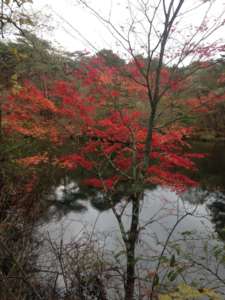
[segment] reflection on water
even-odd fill
[[[199,172],[188,175],[201,182],[199,189],[191,189],[179,196],[174,192],[167,189],[158,187],[150,191],[146,191],[141,215],[141,219],[146,219],[150,220],[156,211],[160,210],[159,215],[167,211],[167,220],[163,220],[165,225],[169,219],[172,225],[173,221],[172,211],[176,211],[175,216],[180,208],[186,206],[194,207],[198,205],[196,213],[204,214],[204,218],[209,225],[209,218],[214,225],[214,228],[221,238],[225,238],[224,230],[225,222],[225,193],[225,144],[194,143],[193,152],[206,153],[208,154],[205,159],[198,161]],[[70,228],[73,227],[79,228],[84,225],[67,225],[75,218],[77,223],[81,222],[86,224],[84,226],[90,229],[98,216],[98,221],[95,225],[96,230],[112,232],[117,229],[117,223],[113,215],[109,210],[111,206],[109,200],[104,198],[100,192],[75,183],[75,180],[68,177],[63,179],[62,184],[55,188],[50,198],[51,206],[47,215],[48,224],[53,224],[57,227],[65,223],[67,228],[66,235],[70,236]],[[124,200],[124,193],[118,192],[113,197],[113,203],[116,204]],[[193,223],[197,226],[203,221],[198,217],[197,221],[186,221],[188,231]],[[127,221],[125,223],[129,221],[129,204],[127,210]],[[74,235],[78,230],[71,229]],[[156,228],[157,234],[160,229]]]
[[[165,188],[158,187],[153,190],[145,192],[145,196],[142,204],[141,221],[151,223],[151,230],[161,236],[162,226],[166,227],[171,226],[179,214],[183,213],[188,209],[193,209],[197,206],[195,216],[188,216],[183,223],[183,229],[186,225],[186,230],[198,229],[204,230],[204,226],[211,227],[209,220],[213,223],[215,229],[221,238],[225,238],[224,228],[225,224],[225,197],[224,193],[225,189],[225,147],[224,143],[216,144],[200,143],[196,143],[193,147],[193,152],[209,153],[205,159],[198,161],[199,166],[199,171],[195,174],[188,174],[200,181],[200,187],[196,189],[190,189],[181,195],[179,195]],[[82,226],[88,229],[92,229],[94,224],[96,231],[104,232],[115,237],[119,236],[117,223],[110,209],[110,202],[99,192],[81,185],[80,186],[73,180],[68,177],[63,179],[62,184],[55,188],[50,198],[50,208],[47,215],[47,227],[50,231],[54,231],[58,232],[58,227],[66,227],[65,234],[67,238],[71,238],[80,232]],[[113,201],[114,205],[125,202],[124,195],[120,192],[114,195]],[[125,224],[129,222],[130,208],[128,204],[125,213],[124,220]],[[160,220],[156,226],[149,221],[156,215]]]
[[[205,193],[201,190],[192,190],[180,195],[166,188],[158,187],[154,190],[145,192],[141,207],[140,220],[140,226],[145,226],[146,230],[141,234],[148,235],[150,240],[157,237],[161,241],[167,237],[169,228],[175,223],[177,219],[186,213],[190,213],[179,226],[175,234],[188,230],[192,231],[204,232],[212,228],[209,218],[208,210],[206,205],[201,203]],[[43,227],[47,228],[54,240],[60,234],[64,231],[64,242],[70,240],[80,234],[84,230],[95,230],[95,232],[101,233],[103,238],[108,237],[110,247],[114,244],[116,248],[119,241],[120,243],[120,235],[117,222],[111,210],[107,209],[100,211],[98,208],[101,202],[102,208],[105,203],[101,193],[94,194],[94,198],[89,197],[84,200],[82,196],[80,199],[77,195],[82,194],[75,183],[70,183],[70,187],[76,195],[74,201],[73,210],[66,210],[66,214],[62,215],[59,207],[66,206],[67,199],[62,191],[62,187],[56,190],[56,198],[59,203],[52,209],[51,214],[54,210],[55,217]],[[131,208],[128,202],[124,213],[123,222],[128,227],[130,220]],[[193,202],[193,195],[198,195],[201,200],[196,203]],[[120,203],[124,204],[125,200],[121,199]],[[118,208],[121,205],[117,204]]]
[[[174,231],[164,257],[171,257],[171,253],[176,253],[180,265],[189,265],[191,257],[201,262],[202,257],[207,261],[207,250],[209,252],[217,246],[217,241],[208,239],[213,230],[212,224],[210,221],[208,206],[204,203],[203,198],[206,194],[203,190],[199,189],[187,191],[185,194],[179,195],[169,189],[158,187],[150,191],[145,191],[145,195],[141,205],[140,222],[140,227],[144,228],[140,233],[136,249],[136,254],[138,258],[138,266],[142,271],[146,273],[155,268],[159,255],[163,248],[169,233],[178,219],[187,214],[187,215],[179,224]],[[125,248],[120,235],[120,231],[115,217],[110,209],[101,211],[92,205],[91,197],[88,201],[83,199],[77,200],[80,205],[86,208],[79,211],[71,211],[59,219],[54,218],[41,228],[44,235],[47,231],[51,240],[60,243],[61,239],[65,245],[69,244],[73,241],[79,241],[84,233],[89,232],[93,236],[104,249],[105,253],[110,253],[109,259],[116,259],[117,262],[124,267],[125,260],[124,253]],[[195,269],[191,268],[190,273],[187,278],[196,282],[207,275],[199,268]],[[131,208],[129,202],[124,213],[123,221],[126,230],[130,221]],[[217,269],[217,263],[214,258],[210,257],[210,268]],[[208,199],[213,202],[215,199],[211,193],[207,193]],[[204,280],[208,285],[213,282],[211,276]],[[193,196],[198,195],[199,203],[193,203]],[[62,195],[58,190],[58,194],[59,200]],[[74,184],[77,192],[79,191],[78,187]],[[220,271],[223,275],[223,267]]]
[[[141,204],[140,221],[140,233],[137,248],[138,266],[147,272],[155,266],[159,254],[162,250],[169,233],[178,220],[185,216],[173,232],[166,253],[168,257],[175,253],[181,266],[191,267],[191,274],[186,275],[192,280],[197,278],[209,287],[213,285],[213,280],[208,273],[207,268],[214,270],[218,276],[224,277],[224,268],[218,269],[217,260],[221,263],[218,252],[224,244],[211,237],[215,229],[221,239],[225,240],[225,175],[225,163],[224,144],[216,145],[199,144],[195,146],[194,152],[210,152],[209,156],[199,163],[199,173],[189,175],[200,181],[199,188],[189,190],[184,193],[179,194],[164,187],[158,186],[151,190],[146,190]],[[63,179],[62,183],[54,189],[49,199],[50,207],[40,231],[45,235],[47,233],[52,241],[60,242],[63,238],[63,243],[66,245],[75,240],[79,241],[83,234],[87,232],[97,240],[111,256],[123,265],[124,261],[123,251],[124,247],[117,221],[111,209],[109,200],[104,198],[103,194],[93,189],[88,189],[75,180],[68,177]],[[118,211],[125,207],[122,221],[127,230],[130,223],[131,207],[123,193],[119,192],[114,195],[113,202]],[[213,257],[210,253],[216,253]],[[207,258],[208,253],[211,259]]]
[[[214,198],[215,200],[208,204],[208,208],[209,207],[212,219],[212,221],[215,225],[215,229],[221,239],[225,240],[225,195],[219,192],[215,192],[214,194]]]

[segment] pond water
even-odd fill
[[[147,233],[157,233],[158,238],[162,239],[167,237],[167,229],[182,216],[187,212],[191,214],[184,219],[177,230],[181,231],[190,230],[205,231],[206,227],[211,230],[213,226],[210,220],[209,211],[205,204],[190,204],[194,196],[201,197],[206,197],[205,193],[200,189],[198,190],[191,190],[182,195],[179,195],[166,188],[158,187],[151,191],[146,190],[143,201],[142,201],[140,217],[141,226],[143,226],[152,220],[154,222],[148,226]],[[82,211],[73,211],[60,218],[54,217],[51,221],[44,225],[43,229],[48,231],[52,238],[58,240],[63,233],[63,238],[65,243],[69,242],[76,237],[78,238],[83,231],[93,231],[100,234],[103,238],[108,237],[107,246],[117,249],[119,243],[121,238],[118,225],[115,217],[111,209],[102,211],[100,211],[93,206],[90,199],[89,201],[85,200],[79,200],[79,204],[83,206]],[[124,213],[123,222],[128,229],[131,211],[129,203]],[[61,188],[60,186],[56,191],[59,201],[62,194]],[[214,200],[214,195],[212,194],[206,196],[212,201]]]
[[[149,221],[153,218],[161,220],[151,225],[151,229],[158,232],[159,235],[163,235],[161,228],[161,222],[165,226],[173,224],[181,215],[188,211],[194,215],[188,216],[180,225],[180,230],[187,230],[198,229],[199,232],[206,227],[219,229],[218,224],[223,222],[222,209],[225,213],[225,206],[223,207],[225,184],[225,144],[195,143],[193,151],[195,152],[208,153],[208,156],[198,162],[199,172],[191,174],[191,177],[199,181],[200,185],[198,188],[189,190],[181,194],[179,194],[166,188],[158,186],[151,190],[145,191],[141,209],[141,221],[143,224]],[[55,188],[52,196],[58,204],[49,208],[50,220],[43,226],[51,235],[54,239],[64,231],[65,242],[81,233],[82,229],[91,230],[108,234],[112,240],[116,241],[118,236],[118,225],[112,212],[103,201],[100,193],[92,195],[88,193],[84,194],[75,182],[68,179],[62,184]],[[129,222],[130,208],[127,204],[124,220],[125,224]],[[221,220],[215,224],[216,220],[215,215],[217,209],[219,209],[221,214]]]
[[[196,143],[194,146],[194,152],[204,152],[209,153],[207,157],[199,162],[199,171],[195,174],[191,174],[192,178],[199,180],[200,186],[194,189],[190,189],[183,193],[179,194],[164,187],[158,186],[151,190],[146,190],[141,204],[140,221],[140,226],[144,228],[140,233],[139,240],[137,247],[137,255],[140,259],[140,265],[144,269],[150,269],[154,263],[151,259],[161,253],[164,244],[172,229],[173,233],[170,238],[170,248],[168,255],[175,249],[180,256],[179,252],[176,248],[178,243],[181,245],[187,257],[190,253],[197,261],[201,261],[203,255],[208,255],[209,249],[217,249],[218,244],[223,246],[225,235],[224,229],[225,225],[225,144],[218,144]],[[41,227],[41,233],[47,236],[53,241],[57,243],[63,242],[66,245],[75,240],[79,240],[86,232],[96,239],[100,245],[104,245],[104,250],[109,251],[115,257],[120,257],[124,249],[118,224],[112,210],[107,208],[100,193],[96,193],[93,195],[86,194],[85,197],[75,181],[67,179],[64,183],[56,187],[51,197],[56,200],[57,205],[50,207],[48,221],[44,222]],[[118,210],[125,204],[123,222],[126,229],[130,221],[131,207],[121,195],[121,201],[116,206]],[[210,275],[207,282],[206,275],[201,271],[199,278],[204,274],[204,278],[209,286],[213,283]],[[216,231],[221,243],[216,239],[211,239]],[[218,274],[224,278],[225,274],[224,269],[221,269]],[[213,267],[217,268],[215,259],[211,257]],[[173,228],[176,223],[178,223],[175,229]],[[124,263],[124,257],[120,259]]]

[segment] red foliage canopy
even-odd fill
[[[179,190],[188,186],[195,186],[195,182],[181,173],[181,169],[195,169],[195,165],[192,160],[195,155],[186,153],[184,147],[190,147],[183,139],[191,133],[190,129],[174,126],[168,129],[163,133],[153,132],[151,163],[144,178],[140,177],[143,169],[144,148],[147,131],[146,126],[146,110],[139,108],[139,102],[145,102],[146,88],[132,80],[132,76],[121,75],[116,69],[107,67],[102,64],[96,69],[96,60],[74,72],[74,81],[70,82],[61,81],[55,82],[49,94],[49,99],[45,98],[43,94],[29,82],[25,82],[24,86],[18,94],[9,96],[7,101],[4,105],[4,123],[6,132],[15,132],[36,139],[45,140],[54,145],[63,149],[73,140],[74,144],[61,155],[52,159],[59,166],[72,170],[78,168],[83,168],[87,175],[86,184],[109,191],[115,189],[117,185],[123,182],[135,182],[141,178],[142,183],[149,183],[167,185]],[[47,163],[50,155],[47,148],[44,153],[39,153],[31,157],[24,158],[19,162],[27,165],[37,165],[41,163]],[[168,85],[169,77],[165,70],[164,82]],[[172,84],[172,92],[177,86]]]

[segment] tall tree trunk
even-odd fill
[[[144,158],[144,174],[149,166],[150,162],[150,155],[152,148],[152,139],[154,126],[155,120],[156,111],[157,107],[157,103],[153,105],[152,104],[151,111],[148,122],[147,135],[145,143]]]
[[[127,256],[127,267],[125,289],[125,300],[132,300],[134,299],[135,277],[135,248],[138,237],[139,214],[140,204],[140,194],[132,196],[132,212],[130,229],[128,233],[128,239],[126,244]]]

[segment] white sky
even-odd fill
[[[86,10],[75,4],[75,1],[71,0],[55,1],[57,0],[34,0],[34,6],[41,10],[43,14],[51,14],[51,20],[49,21],[50,27],[51,25],[56,28],[49,35],[48,32],[44,32],[43,35],[55,41],[67,50],[73,51],[86,49],[88,50],[92,50],[91,48],[101,49],[104,48],[111,48],[112,44],[112,40],[103,27],[96,19],[96,18],[86,11]],[[109,1],[107,0],[97,0],[102,3],[102,7],[106,8]]]
[[[52,31],[45,30],[41,36],[55,42],[63,48],[70,51],[83,50],[93,51],[94,49],[99,50],[103,48],[110,48],[117,52],[121,53],[121,51],[113,38],[97,19],[83,8],[76,3],[76,0],[33,0],[33,7],[43,13],[41,14],[51,14],[51,18],[49,18],[48,23],[56,28]],[[119,27],[129,22],[129,11],[126,7],[127,1],[130,1],[132,5],[136,5],[139,0],[88,0],[88,3],[92,3],[93,7],[101,11],[102,15],[108,16],[111,7],[112,11],[112,21]],[[202,18],[209,1],[199,9],[192,12],[183,17],[183,29],[186,25],[193,24],[191,25],[198,24]],[[216,19],[225,8],[225,0],[216,0],[211,11],[211,18]],[[188,9],[199,4],[199,0],[186,0],[184,10]],[[211,41],[225,37],[225,29],[223,28],[211,37]],[[150,0],[150,4],[156,2],[156,0]],[[188,34],[184,28],[183,33]],[[160,15],[159,17],[159,27],[160,25]]]

